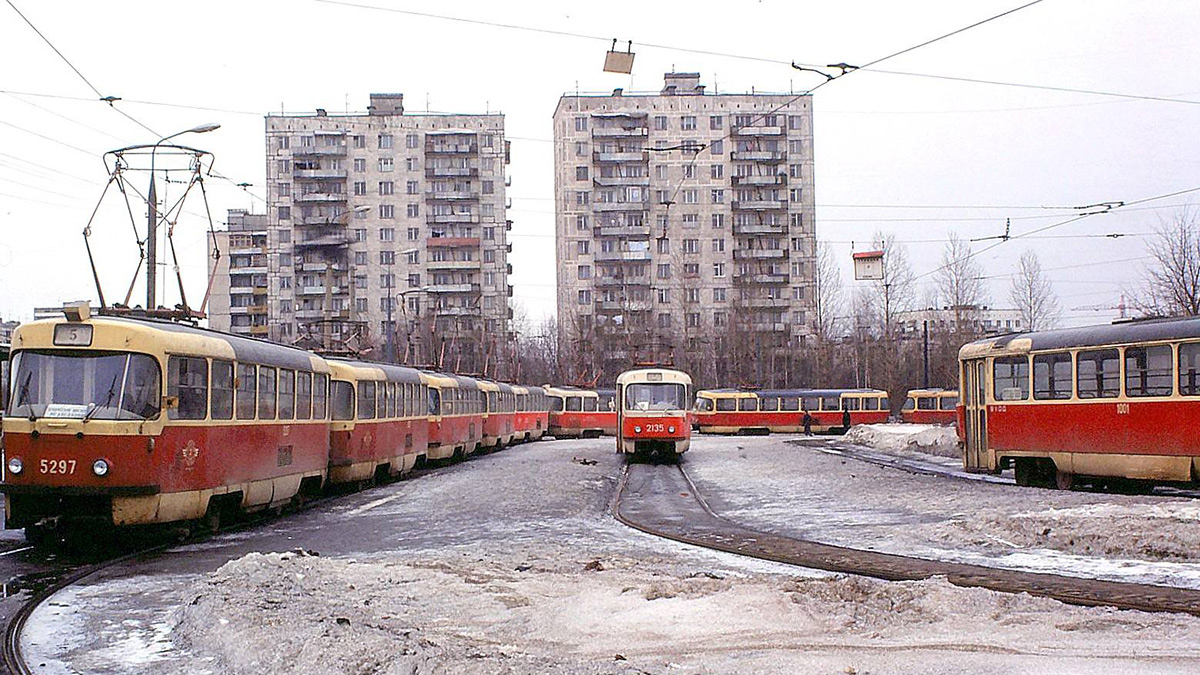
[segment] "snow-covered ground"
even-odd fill
[[[941,580],[893,583],[763,563],[656,539],[618,525],[606,512],[620,467],[610,439],[534,444],[340,501],[262,529],[216,538],[63,593],[32,617],[26,647],[39,672],[320,673],[986,673],[1200,672],[1200,618],[1067,606],[1052,600],[954,587]],[[963,551],[985,558],[1032,556],[1036,565],[1059,556],[1111,566],[1125,559],[1183,577],[1189,557],[1136,556],[1138,538],[1197,527],[1183,519],[1196,515],[1169,499],[1036,491],[905,474],[791,445],[785,438],[704,438],[696,439],[685,465],[714,510],[742,523],[838,543],[894,551]],[[1080,554],[1066,550],[1067,537],[1122,520],[1105,543],[1114,550]],[[320,556],[286,551],[296,548],[320,551]]]
[[[888,451],[909,450],[946,457],[957,457],[961,455],[955,428],[946,426],[935,425],[891,423],[853,426],[843,437],[845,442]]]

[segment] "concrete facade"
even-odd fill
[[[1026,331],[1019,309],[992,308],[987,306],[969,306],[957,310],[953,307],[931,308],[897,313],[897,321],[903,334],[921,334],[927,321],[930,332],[945,332],[954,330],[956,319],[970,325],[964,327],[975,333],[994,334]]]
[[[230,209],[227,215],[227,229],[215,233],[215,238],[208,237],[208,261],[213,260],[214,247],[220,252],[207,308],[210,327],[218,330],[258,337],[268,337],[269,294],[268,265],[269,248],[268,243],[269,221],[267,214],[252,214],[242,209]]]
[[[564,353],[593,352],[605,377],[640,358],[715,365],[715,381],[747,376],[764,385],[787,377],[779,359],[792,358],[812,332],[815,237],[814,172],[811,96],[784,94],[709,94],[694,73],[667,73],[663,90],[655,94],[563,95],[554,114],[558,313]],[[752,362],[751,372],[733,373],[734,361]]]
[[[387,358],[389,335],[395,359],[416,363],[439,363],[468,372],[481,372],[486,362],[494,366],[509,343],[510,297],[505,187],[509,152],[502,115],[405,114],[401,94],[372,94],[365,114],[267,115],[266,134],[269,225],[267,234],[268,338],[278,341],[319,346],[328,339],[340,345],[353,339],[370,347],[369,358]]]

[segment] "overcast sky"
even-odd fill
[[[217,170],[232,181],[210,181],[212,213],[222,222],[227,208],[264,209],[264,116],[267,112],[362,111],[371,92],[403,92],[408,111],[504,112],[511,145],[514,297],[534,317],[554,312],[551,115],[562,92],[659,89],[664,71],[698,71],[711,92],[804,91],[825,78],[791,69],[788,62],[862,64],[1023,4],[1020,0],[923,2],[762,0],[757,2],[422,3],[363,0],[356,5],[310,0],[105,3],[11,0],[100,93],[123,98],[116,106],[163,136],[211,121],[223,125],[217,132],[179,139],[214,152]],[[1064,221],[1074,206],[1149,198],[1200,186],[1200,6],[1193,0],[1045,0],[1039,4],[879,65],[882,70],[1176,99],[1160,101],[1014,87],[864,70],[824,86],[814,94],[817,238],[834,243],[848,273],[851,248],[868,249],[875,231],[893,232],[907,247],[917,276],[936,269],[948,231],[970,238],[1000,235],[1010,217],[1014,236]],[[0,5],[0,316],[28,320],[34,307],[95,296],[81,235],[107,177],[103,151],[159,138],[99,101],[91,89],[6,3]],[[1008,279],[1022,250],[1037,250],[1065,308],[1116,304],[1123,292],[1135,287],[1145,259],[1146,234],[1200,197],[1199,191],[1068,224],[998,246],[977,258],[990,277],[991,305],[1005,307]],[[106,208],[92,229],[107,295],[123,296],[138,257],[127,216]],[[631,41],[636,57],[633,76],[602,73],[605,40],[515,30],[371,9],[369,5]],[[205,279],[204,223],[185,216],[177,232],[191,299],[203,295]],[[1086,309],[1066,312],[1071,323],[1106,322],[1115,312]],[[751,58],[692,53],[691,49]]]

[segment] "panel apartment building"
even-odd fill
[[[370,358],[403,360],[415,364],[438,364],[463,372],[483,372],[504,376],[496,370],[510,344],[509,275],[505,186],[509,152],[502,115],[405,114],[402,94],[371,94],[367,114],[271,114],[266,117],[268,220],[262,269],[251,275],[238,275],[237,260],[231,258],[232,279],[250,282],[252,298],[246,330],[280,342],[337,349],[347,346],[371,345]]]
[[[671,361],[690,370],[700,384],[782,386],[804,376],[800,347],[812,332],[815,237],[814,177],[811,97],[806,95],[706,93],[696,73],[668,73],[658,94],[563,95],[554,114],[558,310],[561,348],[575,379],[607,381],[638,360]]]

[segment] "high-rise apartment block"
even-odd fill
[[[509,152],[502,115],[405,114],[401,94],[372,94],[366,114],[271,114],[266,117],[268,219],[265,267],[252,281],[255,295],[266,281],[266,331],[271,340],[330,349],[368,346],[368,357],[404,359],[411,363],[439,363],[462,372],[482,372],[487,363],[490,376],[509,342],[510,297],[505,186]],[[239,268],[231,257],[231,273],[237,278]],[[250,328],[262,331],[255,314]]]
[[[708,384],[788,385],[803,376],[800,352],[812,330],[815,247],[814,175],[811,95],[707,94],[695,73],[669,73],[659,94],[562,95],[554,115],[558,311],[561,349],[577,378],[607,381],[638,359],[672,359]]]
[[[268,318],[269,307],[268,256],[268,214],[252,214],[243,209],[230,209],[227,216],[227,229],[216,232],[214,237],[208,237],[208,260],[213,260],[215,248],[219,253],[207,309],[210,327],[219,330],[257,337],[267,337],[269,333]]]

